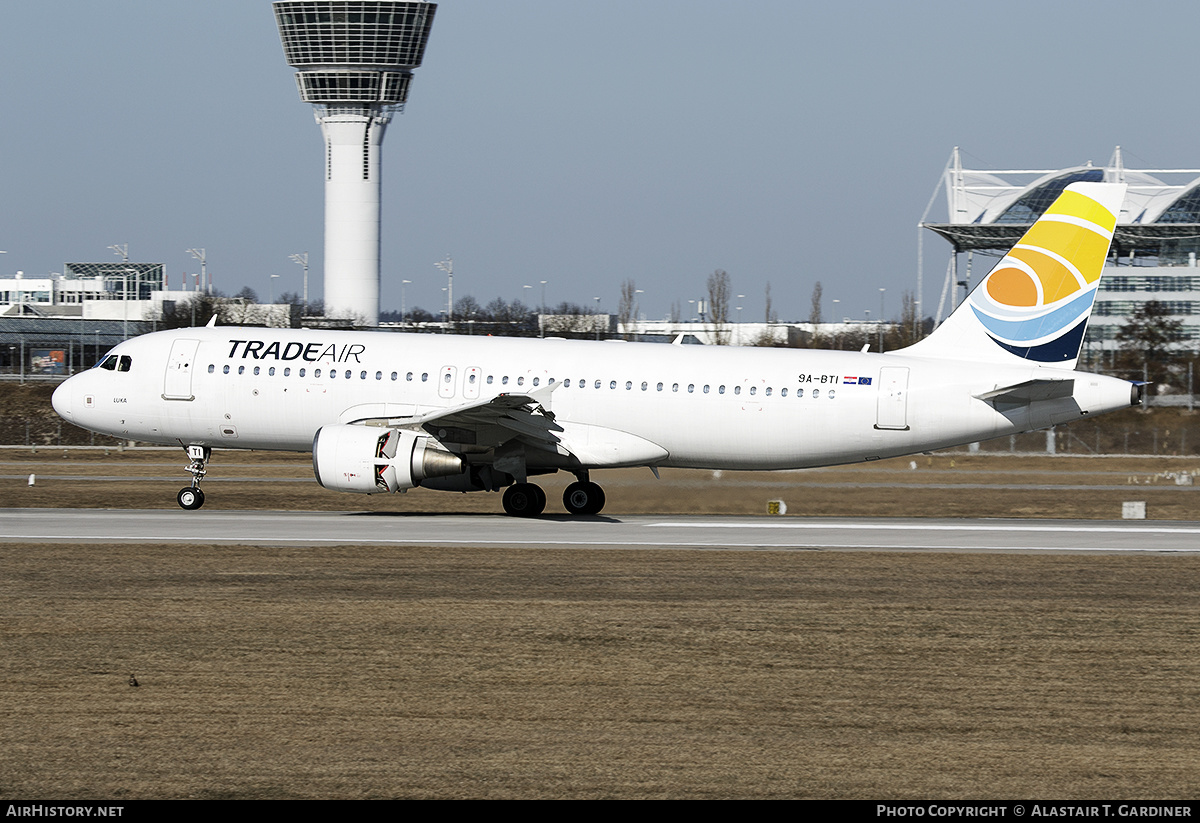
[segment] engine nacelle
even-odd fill
[[[317,482],[326,489],[369,494],[398,491],[418,486],[424,479],[461,474],[465,465],[462,459],[446,450],[434,439],[424,434],[408,430],[352,425],[328,425],[318,430],[313,443],[313,466]]]

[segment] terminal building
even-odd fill
[[[1116,334],[1139,305],[1153,300],[1164,304],[1183,325],[1179,348],[1200,351],[1200,268],[1196,265],[1200,246],[1200,169],[1126,169],[1118,146],[1106,166],[1088,164],[1060,170],[977,170],[964,168],[956,146],[942,177],[949,221],[942,223],[924,222],[920,224],[951,243],[950,257],[935,317],[939,322],[1017,241],[1069,184],[1077,182],[1117,182],[1129,185],[1085,340],[1085,356],[1100,356],[1119,347]]]

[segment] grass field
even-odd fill
[[[1173,557],[491,550],[357,547],[297,551],[198,546],[179,548],[3,545],[4,655],[0,664],[0,798],[277,797],[513,797],[1192,798],[1200,791],[1196,729],[1200,722],[1198,557]]]
[[[482,549],[407,547],[260,548],[198,544],[183,547],[1,544],[0,799],[488,797],[733,798],[1193,798],[1200,792],[1200,560],[1198,556]],[[1117,517],[1121,499],[1145,499],[1151,516],[1194,520],[1196,487],[1174,485],[1197,468],[1190,460],[1106,460],[940,455],[822,472],[754,475],[646,471],[601,473],[613,514],[652,511],[761,513],[767,499],[783,498],[792,513]],[[0,494],[6,506],[173,507],[185,460],[175,452],[39,451],[0,450]],[[425,493],[388,497],[341,496],[316,488],[303,456],[219,454],[205,485],[211,507],[499,510],[498,496]]]

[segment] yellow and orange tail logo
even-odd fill
[[[1026,359],[1050,363],[1076,359],[1112,237],[1125,188],[1124,184],[1079,183],[1070,185],[968,297],[971,310],[997,345]]]

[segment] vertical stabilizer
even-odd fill
[[[1126,188],[1125,184],[1083,183],[1070,185],[940,327],[925,339],[904,350],[904,354],[1013,364],[1022,361],[1072,370],[1076,364]]]

